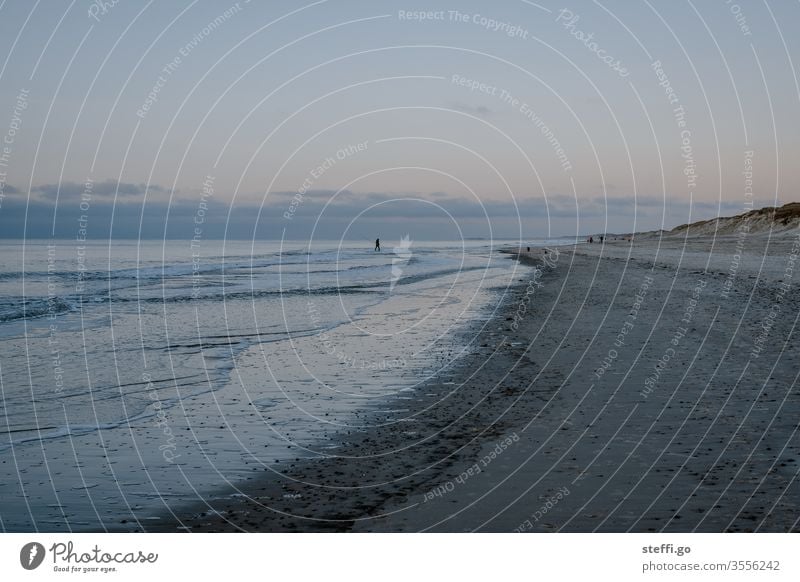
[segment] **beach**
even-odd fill
[[[797,531],[800,506],[797,374],[800,362],[794,330],[800,310],[796,291],[798,238],[793,231],[776,238],[755,233],[745,237],[639,237],[563,247],[557,252],[510,250],[509,258],[525,266],[489,321],[465,331],[475,349],[454,366],[445,368],[403,400],[403,421],[338,432],[336,453],[326,457],[278,464],[240,486],[235,497],[222,489],[151,529],[158,531],[553,532],[656,532]]]
[[[171,2],[91,0],[54,9],[39,2],[0,2],[6,41],[0,88],[0,520],[6,571],[40,576],[115,574],[116,580],[269,577],[345,580],[453,578],[484,581],[521,575],[581,581],[606,573],[620,581],[681,572],[746,572],[754,581],[793,571],[791,533],[800,533],[800,182],[798,128],[800,41],[787,29],[800,18],[800,2],[571,2],[463,2],[422,7],[400,2]]]
[[[470,339],[459,334],[477,321],[490,321],[492,306],[514,280],[518,265],[493,251],[489,241],[455,242],[407,241],[408,245],[374,253],[372,246],[336,241],[297,242],[201,241],[141,241],[76,243],[68,240],[15,241],[0,246],[0,386],[4,426],[0,433],[0,506],[3,528],[12,531],[138,531],[179,514],[184,506],[222,490],[225,497],[239,494],[239,484],[300,459],[321,458],[339,450],[342,430],[361,432],[374,425],[404,426],[416,385],[468,354]],[[83,257],[83,270],[73,270],[75,256]]]

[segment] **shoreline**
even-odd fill
[[[458,331],[453,344],[465,346],[478,329],[478,337],[471,339],[473,348],[452,367],[442,369],[433,377],[417,385],[413,400],[402,401],[402,406],[410,409],[405,422],[374,426],[364,430],[344,431],[337,436],[337,453],[326,458],[301,458],[292,463],[281,463],[268,469],[252,482],[236,483],[236,492],[230,490],[209,492],[204,502],[190,502],[179,516],[161,512],[159,520],[152,522],[142,531],[153,532],[193,531],[208,532],[257,531],[337,532],[352,531],[358,521],[371,521],[373,517],[361,517],[367,508],[376,510],[396,497],[402,497],[434,478],[442,468],[452,464],[454,453],[439,445],[434,455],[431,442],[439,439],[477,450],[476,435],[471,433],[466,440],[448,426],[450,414],[483,416],[471,401],[463,402],[456,397],[463,392],[459,384],[472,375],[472,364],[498,348],[496,323],[502,320],[505,327],[505,308],[511,300],[507,295],[500,304],[487,305],[485,309],[494,312],[494,316]],[[394,451],[413,456],[415,460],[399,464],[414,470],[390,470],[384,475],[384,460],[390,458],[396,464]],[[364,485],[365,461],[379,478]],[[399,402],[396,394],[375,407],[390,408]],[[419,425],[437,427],[421,437],[413,428]],[[498,260],[517,260],[513,252],[500,251]],[[533,261],[523,258],[517,262],[525,266],[533,266]],[[490,435],[496,433],[496,427],[488,427],[484,432]],[[514,294],[518,284],[506,290],[506,295]],[[397,432],[407,425],[410,430]],[[119,531],[132,531],[124,526]]]
[[[453,531],[707,531],[797,531],[800,514],[796,377],[800,358],[792,332],[800,307],[791,292],[783,294],[783,317],[771,317],[796,240],[772,241],[768,254],[755,236],[739,261],[733,282],[729,284],[735,241],[622,241],[562,247],[559,261],[532,284],[531,271],[511,289],[501,308],[475,340],[476,349],[455,370],[446,370],[417,390],[405,431],[391,425],[345,436],[340,456],[290,464],[281,478],[268,473],[246,487],[244,497],[211,499],[211,508],[191,507],[174,523],[157,526],[147,531]],[[541,249],[517,256],[521,263],[542,266]],[[751,356],[764,321],[773,321],[757,357]],[[800,284],[800,266],[793,284]]]

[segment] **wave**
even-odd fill
[[[285,296],[318,295],[343,295],[376,293],[380,291],[369,285],[351,285],[349,286],[332,286],[316,288],[300,288],[276,290],[241,291],[222,293],[179,295],[161,297],[126,297],[103,295],[23,299],[19,298],[15,301],[0,304],[0,322],[8,322],[25,319],[33,319],[77,311],[87,305],[112,304],[166,304],[217,301],[234,301]]]
[[[219,283],[212,282],[199,288],[200,292],[185,294],[163,295],[144,297],[115,295],[104,289],[97,294],[73,295],[47,297],[10,297],[0,303],[0,323],[24,319],[31,319],[77,311],[88,305],[117,304],[177,304],[193,302],[212,302],[235,301],[298,296],[348,295],[361,294],[382,294],[392,287],[392,282],[387,278],[347,285],[325,285],[317,287],[299,287],[279,289],[244,289],[224,291]],[[484,270],[484,266],[439,269],[405,276],[394,282],[394,286],[403,286],[452,275],[478,270]],[[357,265],[337,272],[352,271],[378,268],[374,266]],[[331,273],[337,270],[324,270],[319,273]],[[387,265],[381,265],[379,269],[385,269]],[[211,288],[216,290],[208,293]]]
[[[76,304],[62,297],[54,296],[55,297],[37,298],[18,298],[0,302],[0,322],[7,322],[22,319],[32,319],[51,315],[53,316],[75,310]]]
[[[81,272],[77,270],[41,271],[18,271],[0,272],[0,281],[11,281],[24,279],[43,280],[50,278],[70,282],[80,279],[86,281],[143,280],[161,280],[179,276],[218,274],[222,275],[240,270],[248,271],[273,267],[281,267],[293,265],[306,265],[310,267],[319,264],[331,263],[330,259],[315,255],[318,260],[286,261],[280,260],[280,256],[257,260],[243,260],[232,262],[229,257],[217,262],[221,257],[202,257],[200,265],[189,263],[169,264],[131,268],[100,270],[89,270]],[[306,271],[311,273],[322,272],[335,272],[339,270],[349,270],[355,268],[371,268],[367,264],[345,269],[317,270],[311,269]],[[235,257],[245,259],[251,257]],[[345,258],[339,262],[347,262]]]

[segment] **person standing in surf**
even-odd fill
[[[380,240],[378,237],[375,242],[375,250],[376,252],[380,252]]]

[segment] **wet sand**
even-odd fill
[[[519,261],[532,267],[505,298],[499,314],[477,336],[475,352],[413,393],[404,421],[360,431],[342,432],[336,456],[284,464],[243,486],[238,497],[222,491],[156,530],[225,531],[578,531],[704,531],[797,531],[800,514],[800,439],[798,435],[800,352],[795,328],[800,311],[800,266],[794,265],[799,239],[787,236],[776,241],[753,235],[720,239],[614,241],[561,249],[557,262],[537,249],[519,255]]]

